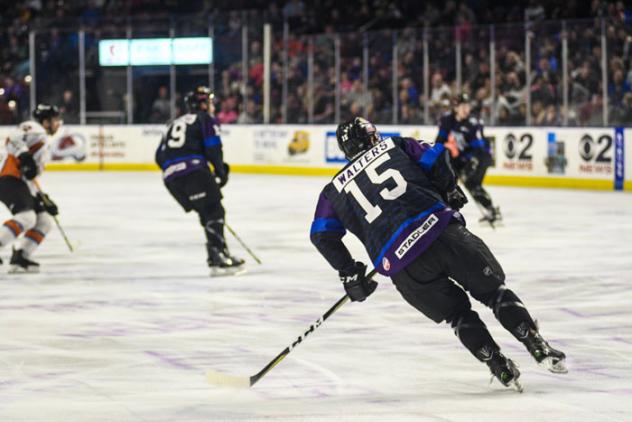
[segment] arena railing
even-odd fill
[[[414,28],[361,32],[304,34],[277,17],[245,11],[226,15],[172,16],[150,19],[109,19],[95,23],[76,21],[41,21],[28,32],[28,57],[20,57],[4,75],[2,101],[18,122],[39,101],[53,102],[63,106],[66,121],[73,123],[98,123],[99,116],[123,112],[125,123],[162,123],[184,112],[183,95],[199,84],[209,85],[217,94],[218,116],[223,123],[333,123],[360,113],[381,124],[432,124],[449,106],[449,98],[457,92],[468,91],[474,100],[476,112],[490,124],[504,126],[607,126],[632,124],[632,27],[628,22],[601,18],[573,21],[552,21],[486,26],[463,25],[449,28]],[[203,64],[136,66],[101,66],[99,40],[179,37],[210,37],[213,41],[213,60]]]

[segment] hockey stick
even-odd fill
[[[250,255],[258,264],[262,264],[261,260],[255,255],[252,251],[242,240],[230,226],[226,223],[225,222],[225,226],[228,230],[235,238],[241,245]]]
[[[317,328],[323,324],[326,320],[342,306],[349,301],[349,297],[345,294],[342,298],[337,301],[327,312],[313,324],[301,335],[281,352],[260,371],[252,376],[234,376],[212,371],[207,371],[207,380],[210,384],[240,388],[250,388],[262,378],[277,365],[297,346],[310,334]],[[372,279],[375,275],[377,271],[374,269],[366,275],[366,279]]]
[[[57,217],[52,215],[51,215],[58,229],[70,251],[70,252],[74,252],[74,249],[66,234],[61,225]],[[43,193],[43,192],[39,183],[35,178],[33,182],[35,186],[39,193]],[[42,200],[48,205],[52,204],[50,202],[46,203],[47,200],[50,201],[50,199],[43,195]]]

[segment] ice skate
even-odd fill
[[[9,272],[10,274],[25,273],[39,273],[39,264],[24,257],[22,250],[15,250],[14,248],[12,256],[10,260],[10,267]]]
[[[230,255],[227,248],[220,248],[212,246],[208,247],[209,257],[207,262],[211,271],[210,275],[213,277],[220,276],[224,276],[237,275],[245,273],[244,260]]]
[[[493,227],[493,228],[498,226],[502,224],[502,215],[500,211],[499,207],[495,207],[485,208],[481,207],[481,211],[483,212],[483,217],[479,219],[479,223],[486,223]]]
[[[564,353],[551,347],[542,337],[537,330],[529,329],[524,322],[518,328],[518,332],[524,332],[525,334],[520,339],[526,347],[529,352],[540,366],[548,370],[553,373],[567,373],[568,371],[565,361],[566,357]]]
[[[520,373],[515,363],[498,351],[492,351],[490,356],[485,362],[488,366],[492,374],[490,381],[491,384],[495,378],[505,387],[512,388],[521,393],[523,392],[523,388],[519,381]]]

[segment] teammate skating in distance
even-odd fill
[[[49,154],[48,147],[48,140],[61,126],[60,114],[56,106],[45,104],[39,104],[33,113],[34,120],[22,122],[16,131],[6,139],[6,156],[0,166],[0,201],[4,203],[12,214],[12,218],[4,222],[0,229],[0,249],[14,243],[13,252],[10,261],[9,273],[30,272],[39,272],[39,264],[31,259],[32,254],[42,242],[52,226],[51,215],[56,216],[59,210],[53,201],[36,187],[34,180],[43,170]]]
[[[484,216],[481,221],[486,221],[492,224],[502,218],[499,208],[494,206],[491,197],[482,185],[487,169],[492,165],[492,159],[488,142],[484,137],[482,120],[470,115],[471,111],[470,99],[467,94],[463,93],[458,95],[452,100],[453,110],[443,115],[439,122],[439,132],[434,142],[444,144],[449,150],[451,155],[453,168],[483,212]]]
[[[519,372],[514,363],[504,355],[471,305],[468,294],[492,309],[499,322],[524,345],[536,361],[554,373],[566,373],[564,353],[554,349],[542,338],[534,321],[516,294],[506,287],[504,271],[484,242],[465,228],[465,222],[458,210],[468,201],[459,188],[449,162],[449,155],[443,144],[428,145],[409,138],[393,137],[382,139],[374,126],[365,119],[357,118],[338,126],[336,133],[338,144],[350,162],[327,184],[320,195],[311,229],[312,242],[333,268],[337,270],[346,292],[352,301],[364,301],[375,289],[378,284],[366,278],[366,265],[353,259],[341,239],[349,229],[364,245],[377,271],[391,278],[396,287],[406,301],[433,321],[450,323],[460,341],[480,361],[486,363],[493,375],[505,386],[513,386],[520,391]]]
[[[171,123],[161,141],[156,153],[156,161],[162,170],[165,185],[171,194],[187,213],[194,210],[198,215],[205,232],[208,257],[207,261],[212,276],[221,275],[232,275],[243,271],[243,260],[230,255],[224,236],[224,223],[225,211],[221,203],[222,195],[220,189],[227,184],[229,173],[229,166],[224,162],[220,134],[219,123],[214,116],[214,94],[206,87],[199,87],[185,97],[188,113],[178,118]],[[208,162],[213,165],[213,174],[209,168]]]

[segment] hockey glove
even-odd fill
[[[53,202],[47,194],[42,192],[38,192],[36,198],[38,202],[40,207],[45,211],[52,216],[58,215],[58,209],[57,205]]]
[[[356,262],[338,273],[343,285],[345,290],[351,301],[357,301],[362,302],[375,291],[378,283],[372,280],[366,278],[366,265],[360,262]]]
[[[229,165],[227,163],[223,163],[223,171],[220,175],[216,173],[216,180],[220,188],[222,188],[227,184],[229,175],[230,169]]]
[[[20,154],[18,158],[19,162],[19,167],[22,174],[27,180],[33,180],[37,176],[38,170],[37,165],[32,155],[27,152],[23,152],[25,153]]]
[[[446,201],[451,208],[458,211],[468,202],[467,198],[460,187],[460,186],[456,185],[454,189],[446,193]]]

